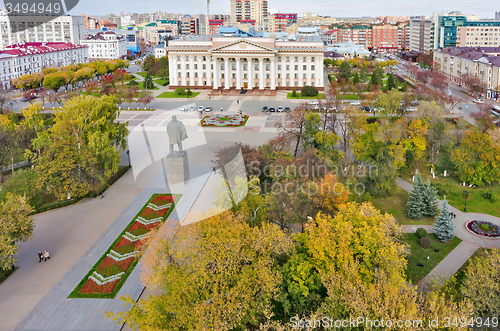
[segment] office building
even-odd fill
[[[88,46],[89,59],[94,60],[126,59],[127,55],[127,48],[125,36],[119,35],[112,31],[106,31],[102,32],[99,32],[86,38],[81,40],[80,44]]]

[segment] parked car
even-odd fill
[[[262,110],[264,112],[268,112],[269,110],[267,106],[264,106]]]
[[[483,104],[484,101],[481,99],[474,99],[473,101],[474,103]]]
[[[277,109],[277,112],[283,112],[284,111],[283,107],[279,106]]]
[[[362,104],[358,101],[353,101],[355,102],[351,102],[350,105],[355,106],[359,106]]]
[[[406,108],[406,111],[409,112],[413,111],[417,111],[417,108],[415,107],[410,107]]]
[[[193,106],[192,105],[189,109],[189,111],[195,111],[195,107]]]
[[[317,101],[311,101],[306,104],[309,105],[315,106],[319,105],[319,102]]]
[[[211,112],[212,111],[212,107],[208,106],[207,108],[206,106],[204,110],[207,112]]]
[[[290,107],[285,107],[284,110],[286,112],[290,112]]]
[[[269,112],[275,112],[275,108],[271,107],[269,108]]]
[[[29,95],[29,96],[21,98],[21,101],[24,102],[34,99],[38,98],[37,97],[36,95]]]
[[[365,105],[364,110],[370,112],[371,110],[372,109],[368,106],[366,106]]]
[[[204,111],[205,109],[205,107],[201,106],[198,107],[198,112]]]
[[[188,110],[187,106],[182,106],[181,108],[181,112],[187,112]]]

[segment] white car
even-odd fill
[[[205,107],[205,111],[207,112],[211,112],[212,111],[212,107],[208,106],[209,107]]]
[[[310,105],[315,106],[319,105],[319,102],[317,101],[311,101],[306,104]]]
[[[205,107],[201,106],[198,107],[198,112],[201,112],[205,110]]]
[[[181,112],[187,112],[188,110],[187,106],[182,106],[181,108]]]
[[[484,101],[481,99],[474,99],[473,101],[474,103],[483,104]]]
[[[355,102],[351,102],[350,105],[355,106],[359,106],[362,104],[360,102],[356,101]]]
[[[190,106],[192,107],[189,107],[189,111],[195,111],[195,107],[194,106]]]
[[[277,112],[283,112],[283,107],[279,106],[278,108],[277,106]]]

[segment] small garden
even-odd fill
[[[249,116],[241,114],[227,115],[220,115],[216,114],[214,115],[205,116],[199,124],[203,127],[237,127],[244,126],[248,120]]]
[[[195,97],[201,93],[199,92],[193,92],[189,87],[185,88],[181,88],[179,87],[174,91],[170,92],[164,92],[157,96],[157,98],[182,98],[187,97],[185,98]]]
[[[114,298],[138,262],[137,254],[140,250],[151,230],[155,229],[163,223],[170,214],[182,195],[160,194],[153,194],[148,201],[120,235],[73,291],[68,298]]]
[[[307,85],[302,87],[300,93],[297,93],[296,89],[294,88],[292,92],[293,93],[287,93],[287,98],[298,99],[325,99],[325,98],[324,94],[320,94],[317,89],[313,86],[307,86]]]

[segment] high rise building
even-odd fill
[[[426,16],[414,16],[410,18],[410,50],[420,52],[429,52],[433,48],[434,42],[434,22],[430,17]]]
[[[263,23],[268,17],[268,5],[267,0],[231,0],[231,23],[238,23],[242,20],[254,20],[258,24]]]
[[[495,20],[500,20],[500,11],[497,11],[495,14]]]
[[[500,46],[500,20],[496,20],[494,21],[484,21],[466,22],[465,25],[457,28],[457,39],[456,46],[461,47],[496,47]]]

